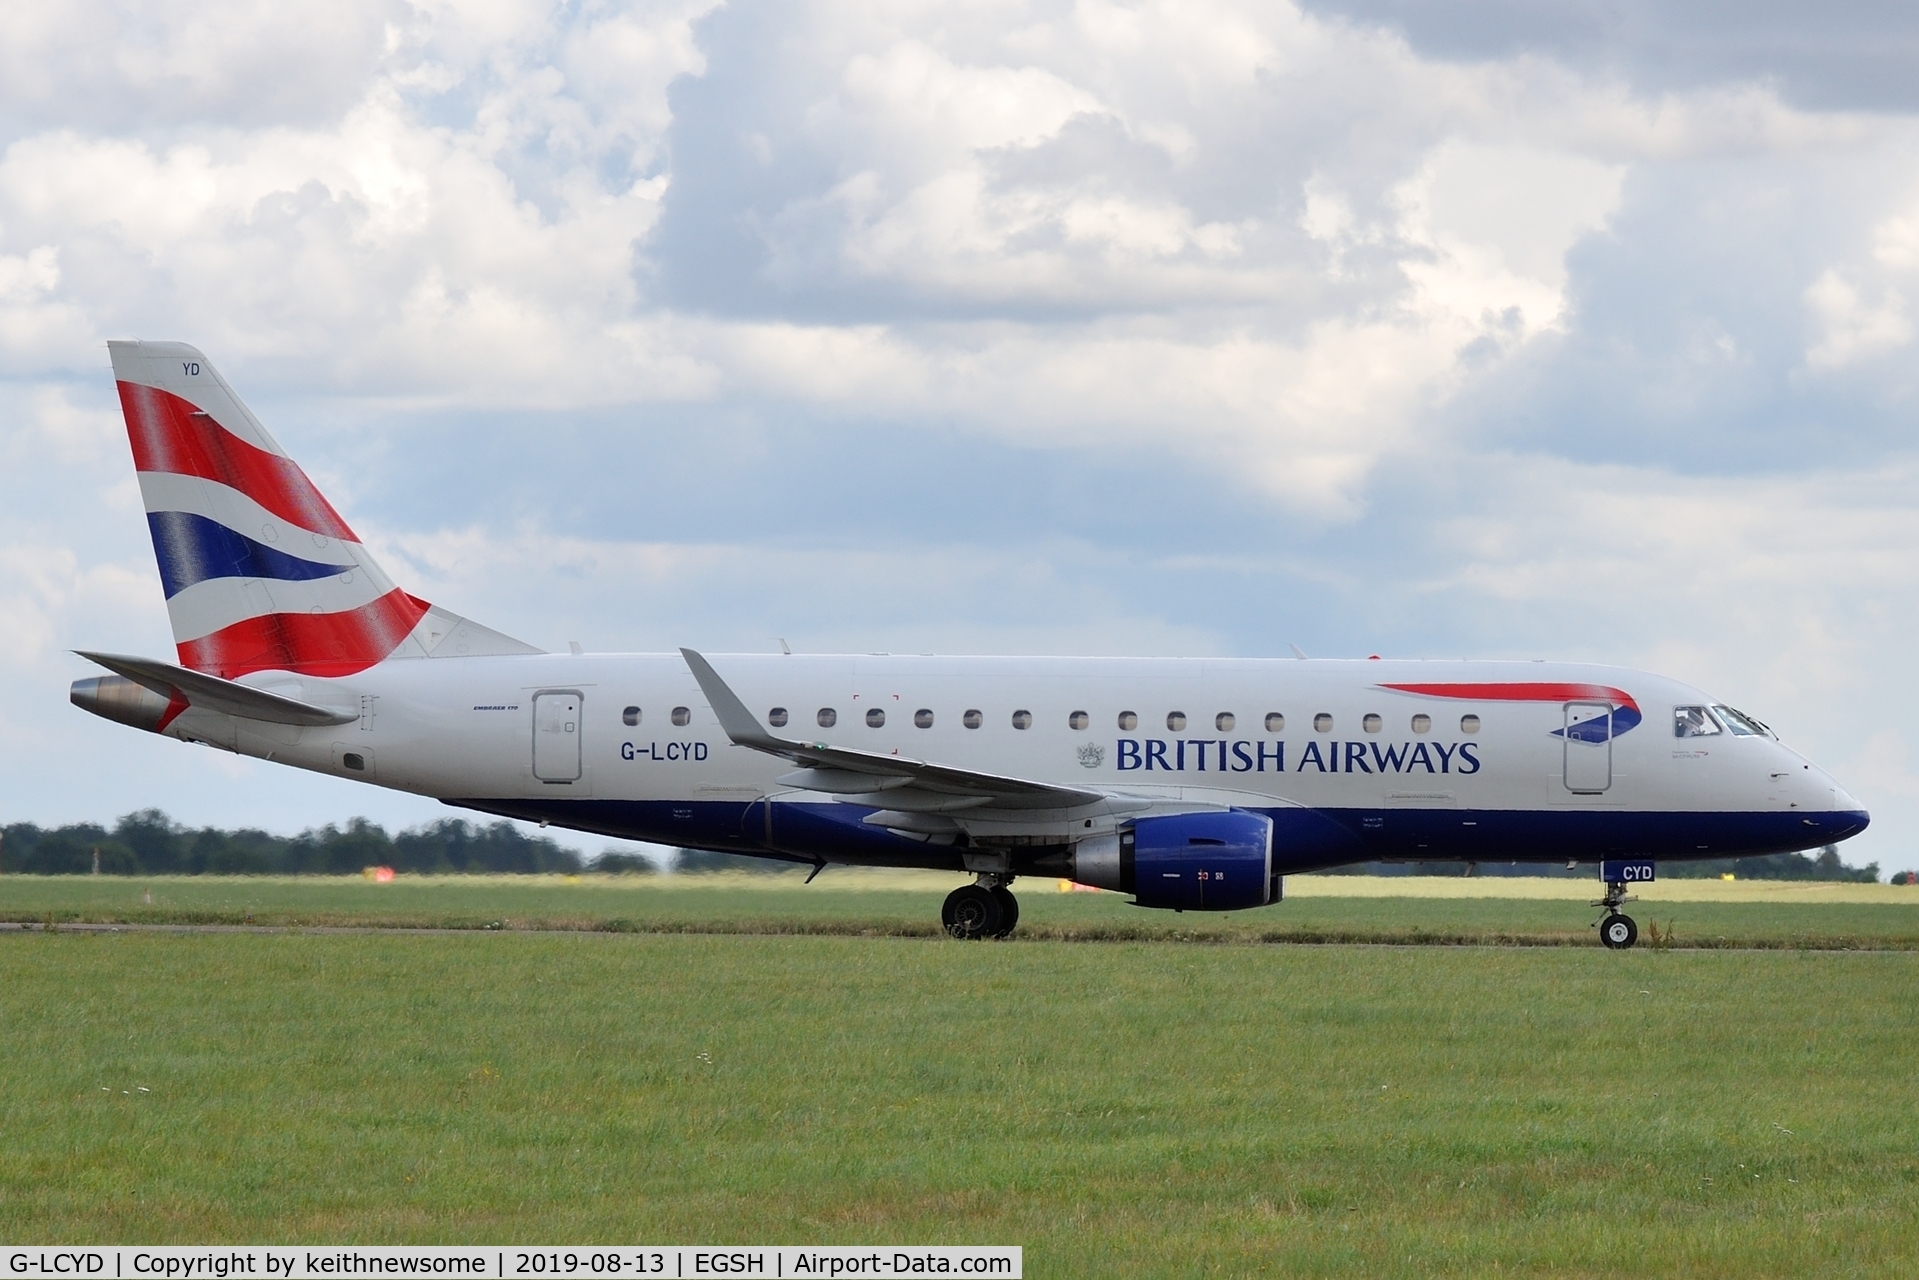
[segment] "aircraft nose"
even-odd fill
[[[1831,801],[1831,810],[1840,826],[1833,834],[1834,840],[1842,840],[1862,832],[1870,824],[1870,815],[1861,803],[1841,786],[1828,779]]]
[[[1820,766],[1798,756],[1793,756],[1772,767],[1775,784],[1785,784],[1794,795],[1795,805],[1805,815],[1801,820],[1827,843],[1841,841],[1863,832],[1870,823],[1870,816],[1863,805]]]

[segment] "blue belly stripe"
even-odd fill
[[[196,514],[170,511],[147,514],[166,597],[170,599],[195,583],[216,578],[243,577],[289,581],[302,581],[329,577],[354,569],[353,564],[329,564],[301,559],[249,538],[213,520]]]
[[[1845,839],[1868,826],[1864,812],[1753,811],[1703,812],[1448,809],[1443,810],[1251,808],[1274,820],[1274,868],[1287,875],[1376,859],[1545,863],[1627,857],[1672,862],[1756,856],[1809,849]],[[916,842],[860,821],[871,809],[839,803],[783,803],[775,806],[774,842],[766,843],[765,801],[645,801],[590,799],[445,798],[444,803],[504,816],[648,842],[810,861],[815,857],[852,864],[963,869],[959,848]]]

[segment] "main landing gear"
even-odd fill
[[[1617,910],[1621,905],[1633,899],[1626,895],[1626,882],[1608,881],[1605,896],[1591,904],[1606,908],[1606,914],[1596,922],[1602,944],[1609,949],[1622,950],[1631,948],[1637,940],[1637,927],[1633,919]]]
[[[960,887],[947,896],[942,907],[942,923],[948,933],[958,939],[1004,938],[1012,932],[1019,918],[1018,902],[1008,887],[1011,877],[982,874],[976,883]]]

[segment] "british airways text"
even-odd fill
[[[1332,773],[1390,773],[1475,774],[1482,768],[1474,743],[1405,742],[1391,743],[1344,741],[1310,742],[1296,756],[1290,771]],[[1171,740],[1118,738],[1115,764],[1119,771],[1218,772],[1288,772],[1287,743],[1238,740],[1175,739]]]

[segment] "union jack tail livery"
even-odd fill
[[[458,618],[396,587],[351,529],[195,347],[180,343],[115,341],[108,344],[181,665],[230,680],[260,670],[282,670],[317,676],[349,676],[393,656],[429,657],[450,642],[462,653],[538,652]]]

